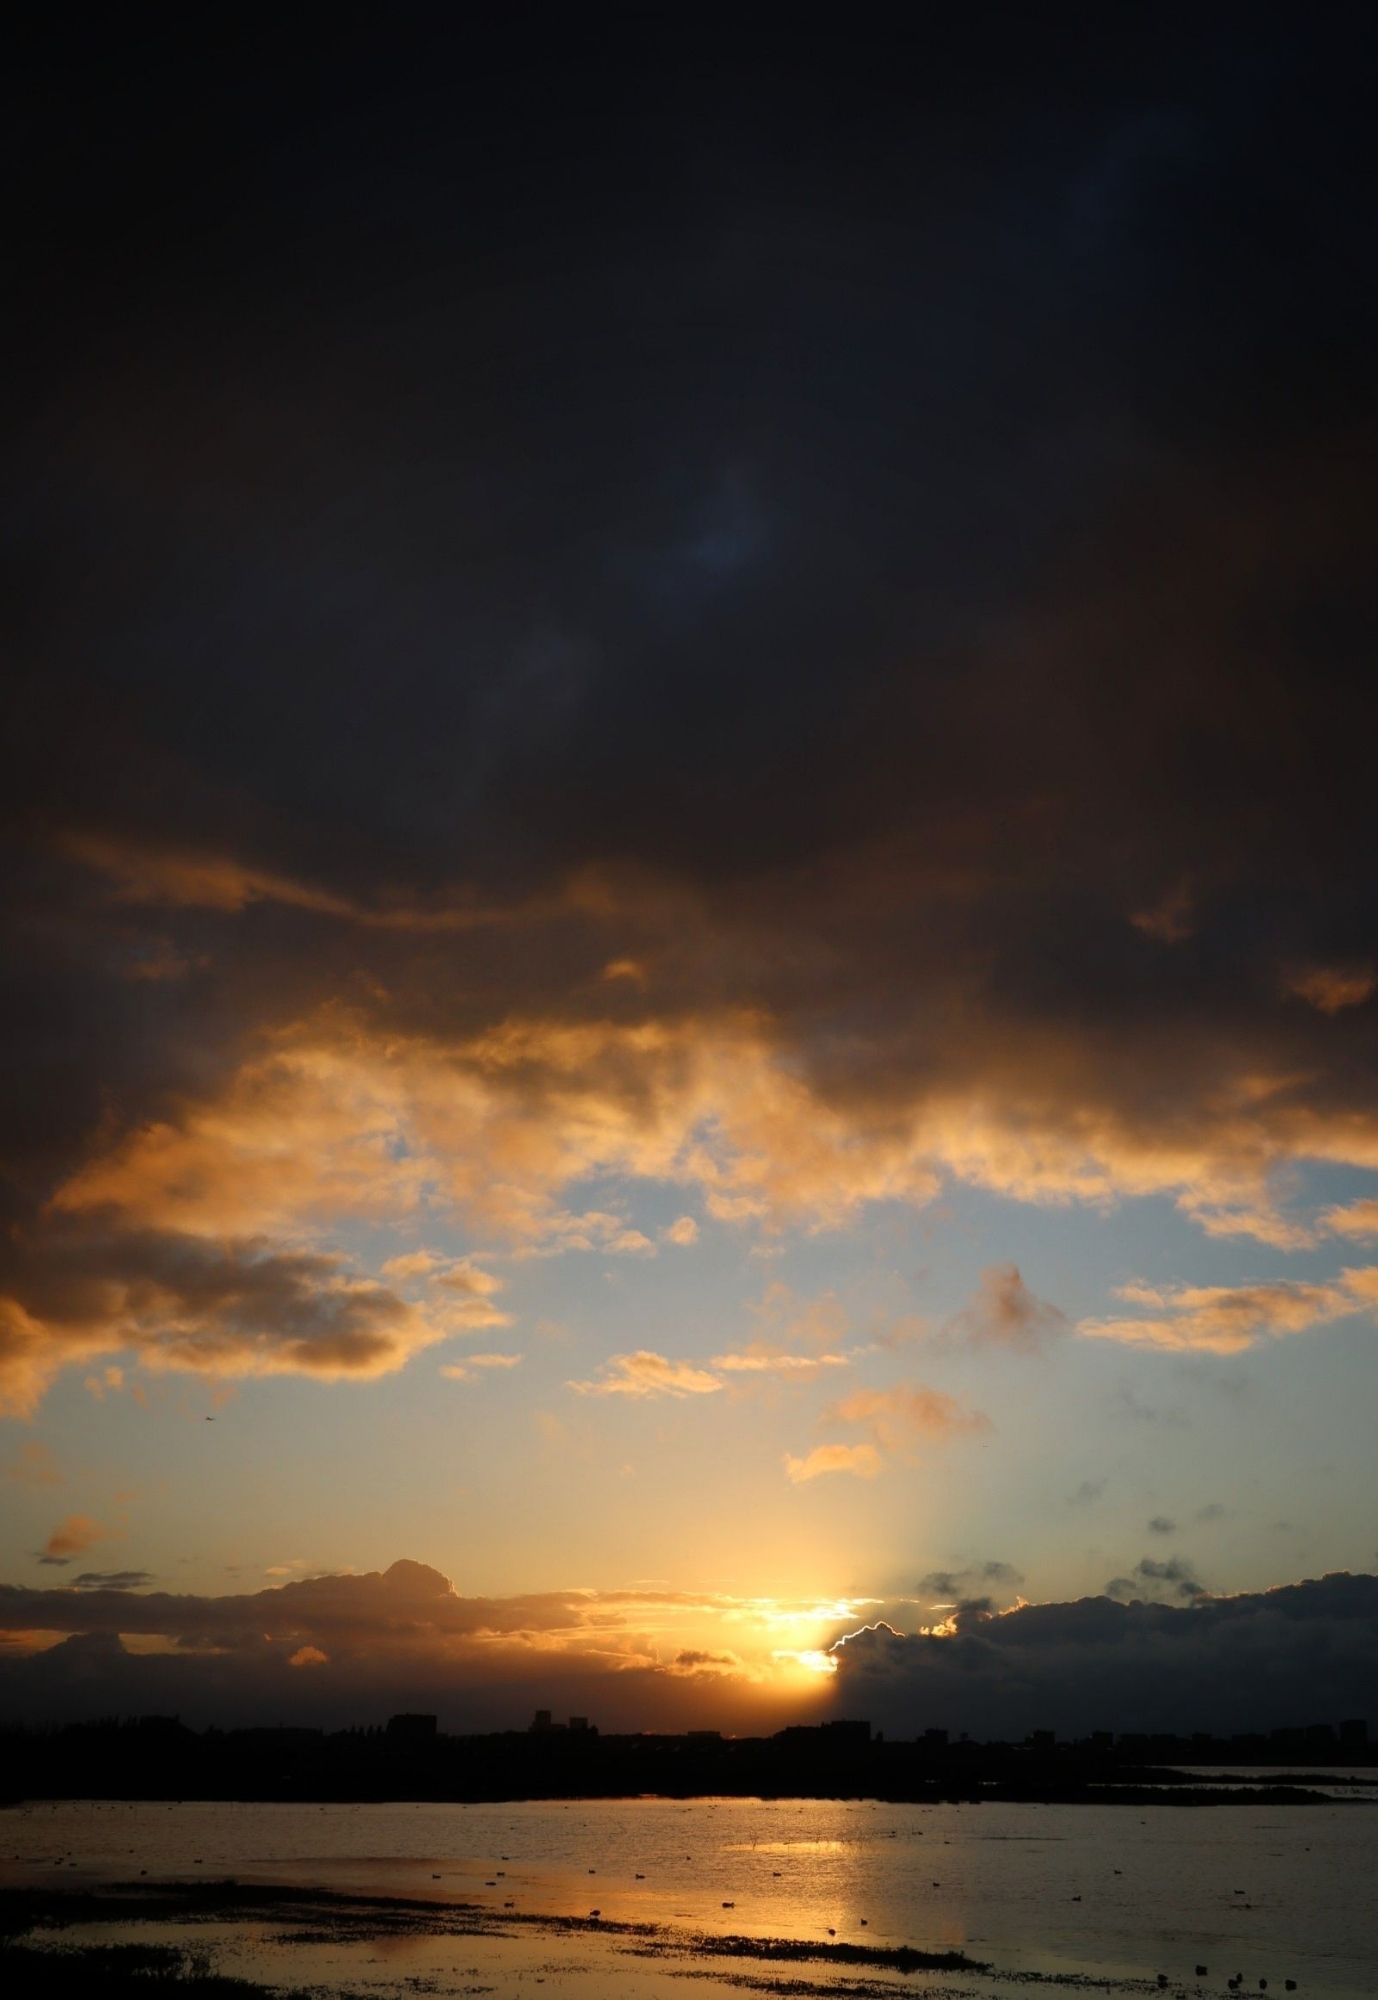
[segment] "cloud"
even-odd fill
[[[752,1315],[763,1328],[763,1337],[750,1346],[778,1352],[806,1349],[835,1351],[845,1339],[849,1329],[848,1313],[835,1293],[829,1290],[811,1298],[804,1298],[783,1282],[775,1281],[767,1287],[761,1299],[751,1307]]]
[[[1184,883],[1167,890],[1154,904],[1131,915],[1130,921],[1138,930],[1164,944],[1179,944],[1191,937],[1196,926],[1192,892],[1189,885]]]
[[[449,1330],[471,1330],[511,1324],[511,1315],[492,1304],[493,1296],[504,1288],[504,1280],[467,1259],[455,1260],[436,1278],[435,1283],[446,1296],[444,1323]]]
[[[453,1261],[440,1254],[424,1248],[387,1258],[381,1265],[381,1274],[396,1281],[402,1281],[419,1277],[427,1277],[445,1268]]]
[[[844,1473],[867,1479],[875,1477],[881,1469],[882,1461],[879,1451],[871,1443],[849,1444],[821,1444],[802,1456],[786,1454],[783,1462],[789,1479],[797,1485],[821,1476],[834,1473]]]
[[[1234,1732],[1273,1729],[1306,1717],[1362,1714],[1378,1668],[1378,1577],[1340,1574],[1266,1591],[1219,1598],[1194,1591],[1185,1602],[1154,1601],[1172,1582],[1134,1591],[1128,1603],[1103,1597],[1024,1606],[996,1615],[970,1614],[956,1632],[902,1634],[882,1624],[849,1635],[833,1647],[837,1713],[863,1713],[890,1732],[911,1733],[917,1716],[982,1737],[1022,1738],[1031,1728],[1048,1727],[1083,1738],[1092,1729]]]
[[[1150,1519],[1147,1524],[1148,1532],[1161,1536],[1169,1536],[1175,1533],[1177,1524],[1171,1518],[1161,1515],[1157,1515]]]
[[[51,1447],[38,1439],[30,1439],[21,1446],[16,1458],[4,1467],[3,1476],[10,1483],[36,1488],[56,1486],[64,1483],[64,1477]]]
[[[646,1349],[612,1356],[604,1365],[602,1378],[592,1381],[571,1381],[568,1386],[583,1395],[646,1398],[660,1396],[679,1397],[714,1393],[724,1386],[718,1377],[687,1362],[676,1362]]]
[[[129,1277],[158,1257],[169,1268],[258,1265],[261,1286],[276,1271],[300,1314],[309,1292],[321,1315],[369,1320],[377,1337],[371,1366],[342,1365],[340,1373],[383,1373],[450,1329],[507,1323],[484,1266],[422,1267],[423,1250],[383,1259],[381,1280],[353,1275],[340,1253],[283,1240],[360,1217],[410,1226],[422,1204],[444,1206],[521,1257],[575,1250],[649,1256],[653,1240],[612,1211],[565,1209],[560,1189],[589,1174],[691,1182],[721,1218],[767,1227],[840,1225],[868,1201],[929,1199],[942,1171],[1034,1202],[1178,1190],[1182,1207],[1208,1227],[1290,1245],[1306,1234],[1248,1196],[1249,1176],[1158,1172],[1141,1153],[1142,1172],[1101,1171],[1083,1146],[1083,1167],[1063,1174],[1055,1145],[1020,1164],[1020,1147],[963,1111],[950,1124],[939,1106],[883,1120],[858,1105],[824,1103],[800,1071],[780,1065],[782,1023],[738,1015],[669,1024],[504,1025],[467,1038],[379,1037],[369,1022],[319,1014],[276,1033],[272,1053],[239,1064],[216,1095],[192,1099],[101,1149],[54,1188],[40,1225],[19,1238],[0,1315],[0,1383],[11,1409],[30,1411],[60,1368],[127,1347],[181,1353],[181,1364],[251,1374],[275,1348],[275,1368],[318,1372],[324,1345],[226,1340],[223,1327],[202,1338],[165,1340],[129,1303]],[[989,1271],[976,1298],[952,1325],[957,1335],[991,1347],[1032,1348],[1061,1329],[1059,1310],[1031,1295],[1014,1266]],[[841,1311],[828,1298],[796,1304],[799,1344],[816,1337],[834,1350]],[[49,1308],[57,1272],[85,1271],[89,1311],[57,1317]],[[427,1306],[404,1302],[382,1279],[432,1279]],[[763,1306],[785,1347],[795,1344],[787,1294]]]
[[[41,1253],[21,1259],[23,1302],[0,1300],[0,1409],[22,1415],[34,1407],[52,1377],[65,1363],[111,1350],[133,1353],[144,1368],[229,1376],[301,1374],[333,1379],[370,1377],[393,1371],[419,1350],[469,1326],[503,1322],[484,1301],[465,1296],[456,1307],[428,1315],[373,1279],[354,1277],[341,1257],[312,1251],[275,1249],[258,1238],[221,1240],[164,1231],[101,1230],[56,1232]]]
[[[1378,976],[1371,967],[1340,967],[1314,966],[1294,972],[1287,981],[1287,989],[1326,1015],[1335,1015],[1348,1008],[1363,1006],[1378,989]]]
[[[1016,1264],[993,1265],[981,1273],[978,1290],[972,1300],[947,1323],[950,1333],[973,1346],[987,1346],[1029,1353],[1038,1352],[1049,1338],[1068,1330],[1067,1317],[1060,1309],[1030,1293]]]
[[[763,1342],[754,1342],[742,1351],[713,1356],[710,1366],[727,1373],[744,1374],[774,1374],[801,1379],[807,1379],[823,1371],[850,1366],[851,1357],[845,1354],[825,1353],[803,1354],[780,1349]]]
[[[22,1662],[0,1647],[0,1711],[40,1718],[108,1712],[175,1712],[196,1721],[307,1720],[332,1726],[373,1721],[411,1703],[436,1709],[447,1728],[520,1726],[537,1706],[571,1707],[611,1726],[684,1728],[710,1719],[730,1729],[776,1728],[798,1710],[798,1684],[772,1658],[782,1643],[808,1645],[858,1613],[856,1600],[763,1599],[648,1585],[611,1590],[565,1589],[502,1597],[462,1596],[441,1572],[405,1559],[380,1572],[315,1574],[247,1593],[203,1597],[97,1582],[80,1590],[0,1585],[0,1633],[71,1635]]]
[[[1369,1239],[1378,1238],[1378,1199],[1368,1198],[1347,1205],[1331,1207],[1319,1217],[1319,1228],[1326,1234],[1348,1238]]]
[[[239,914],[255,902],[268,902],[366,927],[421,933],[450,932],[466,933],[511,921],[511,911],[458,904],[427,909],[397,904],[374,907],[280,873],[244,865],[225,853],[181,851],[73,832],[65,836],[62,845],[75,859],[108,877],[118,900]]]
[[[946,1393],[916,1384],[898,1384],[883,1390],[860,1389],[830,1405],[825,1413],[824,1422],[864,1427],[882,1450],[889,1453],[903,1452],[919,1438],[940,1442],[956,1436],[981,1434],[992,1430],[991,1420],[982,1412],[966,1409]]]
[[[699,1227],[697,1222],[692,1216],[684,1215],[661,1231],[664,1240],[681,1247],[690,1247],[698,1241]]]
[[[970,1599],[979,1586],[995,1584],[1008,1588],[1016,1587],[1024,1581],[1023,1576],[1014,1566],[999,1560],[990,1560],[954,1570],[932,1570],[917,1581],[916,1590],[919,1595],[949,1599]]]
[[[1236,1354],[1267,1340],[1286,1338],[1378,1307],[1378,1267],[1345,1270],[1337,1280],[1323,1283],[1284,1281],[1235,1286],[1155,1286],[1135,1284],[1117,1288],[1120,1299],[1146,1310],[1133,1317],[1082,1320],[1076,1330],[1085,1337],[1165,1350]]]
[[[125,1570],[110,1572],[81,1572],[72,1582],[70,1587],[79,1591],[108,1590],[113,1591],[129,1591],[145,1589],[156,1580],[152,1574],[143,1570]]]
[[[73,1514],[64,1518],[50,1534],[38,1559],[41,1563],[52,1566],[65,1566],[75,1558],[100,1542],[109,1539],[109,1530],[93,1518],[83,1514]]]
[[[7,718],[24,754],[9,777],[2,1360],[6,1407],[30,1411],[58,1373],[125,1344],[131,1244],[196,1240],[206,1261],[336,1259],[335,1280],[374,1286],[368,1379],[429,1344],[428,1321],[381,1301],[423,1225],[505,1255],[650,1255],[651,1233],[580,1213],[579,1190],[650,1188],[766,1248],[967,1186],[1042,1207],[1167,1199],[1196,1227],[1301,1247],[1275,1189],[1311,1166],[1378,1172],[1378,1018],[1366,980],[1376,917],[1367,823],[1375,692],[1363,672],[1372,585],[1352,525],[1371,511],[1372,375],[1338,242],[1359,212],[1326,138],[1362,114],[1351,41],[1296,24],[1271,87],[1239,91],[1205,35],[1171,54],[1118,27],[1072,68],[1029,26],[998,106],[984,88],[979,34],[947,38],[921,120],[951,204],[894,179],[880,136],[913,114],[914,76],[870,77],[870,137],[814,131],[823,206],[802,235],[782,220],[774,165],[796,142],[799,94],[711,81],[697,121],[661,121],[655,186],[697,189],[633,275],[601,194],[647,164],[637,117],[660,57],[629,48],[617,76],[529,91],[505,59],[476,73],[504,145],[584,175],[568,229],[514,228],[521,176],[487,177],[473,227],[515,256],[483,303],[428,263],[389,344],[375,320],[465,162],[446,133],[404,226],[360,232],[358,186],[391,190],[418,141],[411,82],[436,64],[424,44],[365,133],[321,117],[293,148],[302,113],[249,47],[233,56],[191,170],[149,194],[146,159],[171,145],[179,91],[152,92],[133,51],[100,79],[67,79],[72,116],[33,137],[36,224],[13,277],[34,300],[7,476],[24,523],[24,645],[11,647]],[[200,231],[204,262],[190,291],[148,246],[186,240],[188,188],[213,182],[242,209],[265,149],[284,162],[281,200],[255,207],[249,265],[238,224]],[[1130,143],[1124,77],[1231,139],[1183,146],[1170,174]],[[321,1369],[266,1317],[265,1342],[182,1340],[186,1365]],[[732,254],[695,170],[703,129],[744,166]],[[875,411],[910,407],[915,353],[945,400],[875,452]],[[287,266],[304,274],[293,340],[265,338]],[[58,1275],[75,1262],[91,1297],[81,1317],[49,1309]],[[123,139],[103,140],[98,95],[136,106]],[[98,242],[79,192],[98,176],[112,194]],[[1284,240],[1296,313],[1279,328],[1276,245]],[[356,52],[317,51],[329,105]],[[81,241],[54,294],[41,245]],[[1032,191],[1026,167],[1053,122],[1060,146]],[[303,393],[301,352],[331,356]],[[706,365],[703,326],[732,329]],[[689,285],[703,312],[664,316]]]
[[[1128,1601],[1143,1597],[1164,1594],[1190,1601],[1205,1595],[1205,1588],[1198,1579],[1191,1563],[1185,1558],[1175,1556],[1162,1560],[1145,1557],[1136,1564],[1130,1576],[1113,1579],[1104,1587],[1107,1597]]]
[[[475,1375],[493,1371],[505,1371],[517,1367],[524,1358],[521,1354],[507,1353],[474,1353],[466,1356],[463,1362],[444,1365],[438,1370],[442,1377],[454,1381],[464,1381],[474,1379]]]
[[[822,1444],[803,1455],[787,1454],[783,1464],[792,1482],[800,1483],[828,1472],[847,1472],[870,1479],[880,1471],[884,1457],[907,1453],[919,1438],[935,1441],[990,1430],[990,1420],[981,1412],[967,1410],[945,1393],[917,1384],[897,1384],[885,1389],[860,1388],[824,1408],[820,1422],[824,1427],[861,1429],[866,1435],[862,1441]]]

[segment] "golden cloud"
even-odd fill
[[[1229,1354],[1244,1351],[1267,1340],[1285,1338],[1372,1309],[1378,1302],[1378,1267],[1345,1270],[1335,1282],[1311,1283],[1280,1281],[1239,1286],[1159,1287],[1138,1284],[1118,1288],[1117,1296],[1146,1310],[1132,1317],[1085,1319],[1076,1330],[1090,1338],[1161,1349]]]
[[[267,1232],[352,1214],[401,1219],[448,1202],[475,1227],[520,1250],[572,1248],[648,1253],[654,1245],[616,1214],[566,1211],[557,1196],[573,1182],[597,1176],[695,1185],[719,1219],[817,1228],[841,1225],[869,1202],[927,1203],[948,1175],[1025,1201],[1101,1201],[1166,1192],[1215,1233],[1262,1233],[1267,1172],[1276,1158],[1304,1156],[1378,1167],[1378,1127],[1324,1122],[1297,1098],[1294,1080],[1248,1074],[1221,1085],[1192,1135],[1130,1126],[1108,1106],[1058,1104],[1062,1084],[1044,1061],[1045,1083],[1031,1094],[1032,1070],[990,1078],[975,1097],[951,1087],[901,1108],[831,1100],[779,1054],[771,1024],[759,1014],[632,1024],[515,1021],[458,1042],[380,1035],[333,1010],[274,1036],[269,1051],[238,1066],[216,1098],[191,1102],[101,1151],[57,1188],[51,1207],[60,1214],[113,1209],[149,1225],[212,1232]]]
[[[848,1445],[835,1443],[819,1445],[803,1456],[786,1455],[783,1462],[789,1479],[797,1485],[827,1474],[841,1473],[868,1479],[875,1477],[881,1468],[881,1456],[875,1446],[865,1443]]]
[[[1378,1169],[1378,1123],[1302,1035],[1336,1032],[1303,1009],[1278,1007],[1278,1021],[1134,1029],[1131,1053],[1120,1024],[1008,1012],[961,955],[938,950],[973,883],[924,868],[903,843],[835,863],[798,908],[763,886],[725,904],[631,871],[573,877],[543,896],[481,911],[470,896],[365,902],[270,868],[116,844],[83,849],[125,900],[209,911],[238,932],[261,903],[325,920],[321,968],[294,942],[287,967],[249,973],[243,1030],[152,1096],[147,1116],[101,1128],[27,1215],[0,1299],[0,1395],[9,1409],[31,1410],[58,1369],[126,1349],[152,1364],[233,1372],[383,1373],[447,1334],[508,1323],[494,1297],[433,1251],[398,1249],[371,1279],[332,1247],[353,1221],[415,1236],[432,1223],[514,1260],[565,1253],[650,1257],[658,1240],[615,1209],[570,1206],[569,1190],[592,1180],[685,1189],[715,1218],[771,1235],[844,1226],[876,1202],[921,1206],[953,1180],[1040,1205],[1167,1196],[1205,1232],[1296,1248],[1361,1227],[1296,1221],[1275,1200],[1278,1167],[1312,1161]],[[885,1006],[865,1033],[827,1029],[864,1006],[842,942],[856,925],[887,939],[916,894],[931,900],[936,941],[922,946],[923,1036]],[[795,1329],[785,1299],[766,1310],[762,1341],[732,1352],[843,1350],[835,1305],[803,1306]],[[490,989],[462,972],[465,932],[481,921],[505,957]],[[266,1299],[261,1341],[251,1338],[228,1293],[251,1265]],[[206,1306],[207,1282],[144,1274],[156,1239],[164,1266],[222,1266],[221,1301]],[[985,1328],[1032,1329],[991,1296],[971,1324]],[[699,1225],[687,1214],[659,1232],[659,1243],[690,1244]],[[600,975],[622,957],[647,971],[645,982]],[[723,996],[745,991],[762,996],[748,1008]],[[584,954],[582,979],[558,970]],[[314,1313],[308,1337],[289,1330]]]
[[[651,1351],[639,1350],[629,1354],[618,1354],[610,1357],[600,1378],[592,1381],[571,1381],[567,1386],[582,1395],[645,1398],[659,1396],[679,1397],[715,1393],[723,1387],[718,1377],[689,1363],[673,1361]]]
[[[764,1343],[754,1343],[742,1351],[713,1356],[710,1366],[728,1373],[747,1374],[772,1374],[807,1379],[825,1370],[849,1367],[852,1358],[846,1354],[802,1354],[776,1348]]]
[[[475,1353],[466,1356],[464,1362],[444,1365],[438,1370],[442,1377],[455,1381],[465,1381],[474,1379],[476,1373],[511,1370],[523,1361],[522,1354],[506,1353]]]
[[[1319,1220],[1319,1229],[1326,1234],[1348,1238],[1365,1239],[1378,1237],[1378,1199],[1363,1199],[1347,1205],[1333,1207],[1323,1213]]]

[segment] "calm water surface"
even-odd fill
[[[1353,2000],[1378,1994],[1378,1809],[1340,1805],[1301,1807],[894,1806],[860,1801],[634,1801],[476,1805],[397,1804],[333,1805],[34,1803],[0,1814],[0,1873],[5,1880],[89,1881],[223,1877],[472,1902],[493,1910],[570,1914],[779,1936],[962,1949],[1012,1970],[1085,1973],[1111,1979],[1169,1978],[1212,1992],[1241,1971],[1248,1991],[1296,1978],[1299,1992]]]

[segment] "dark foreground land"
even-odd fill
[[[869,1798],[894,1803],[978,1802],[1219,1805],[1238,1802],[1315,1803],[1327,1778],[1323,1767],[1204,1781],[1173,1766],[1178,1761],[1204,1767],[1242,1761],[1238,1745],[1133,1739],[1064,1745],[1037,1740],[1022,1745],[881,1741],[861,1722],[788,1730],[768,1739],[726,1739],[713,1735],[604,1737],[591,1728],[474,1736],[443,1736],[424,1718],[399,1718],[387,1728],[326,1733],[308,1729],[190,1730],[171,1717],[0,1733],[0,1804],[31,1798],[230,1800],[243,1802],[496,1801],[664,1796]],[[1378,1767],[1354,1782],[1378,1795]],[[1269,1762],[1267,1743],[1249,1764]]]

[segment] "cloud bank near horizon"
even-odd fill
[[[647,1589],[547,1592],[508,1598],[465,1598],[434,1568],[401,1560],[384,1572],[312,1576],[251,1593],[206,1598],[145,1589],[139,1572],[83,1575],[70,1590],[0,1586],[0,1712],[11,1719],[73,1719],[97,1713],[174,1711],[197,1723],[282,1719],[344,1727],[418,1705],[435,1709],[449,1729],[523,1726],[536,1706],[590,1713],[605,1729],[719,1727],[750,1734],[808,1714],[861,1714],[896,1737],[934,1726],[1016,1739],[1041,1726],[1083,1736],[1094,1728],[1234,1732],[1367,1714],[1378,1661],[1378,1576],[1341,1573],[1263,1591],[1216,1597],[1192,1581],[1187,1564],[1144,1560],[1140,1587],[1065,1603],[1019,1603],[999,1612],[988,1596],[965,1596],[941,1622],[902,1632],[879,1614],[918,1620],[929,1614],[920,1600],[877,1606],[872,1622],[848,1630],[848,1608]],[[832,1617],[833,1677],[800,1675],[789,1638]],[[1017,1582],[1008,1563],[926,1577],[924,1587]]]
[[[998,1613],[986,1599],[959,1608],[942,1633],[901,1633],[879,1622],[836,1643],[838,1698],[903,1733],[925,1721],[980,1736],[1019,1737],[1039,1726],[1082,1737],[1097,1729],[1233,1734],[1370,1716],[1378,1661],[1378,1576],[1339,1573],[1263,1591],[1212,1597],[1191,1580],[1189,1565],[1143,1561],[1133,1585],[1071,1603],[1026,1604]],[[1169,1587],[1187,1603],[1155,1601],[1165,1570]]]

